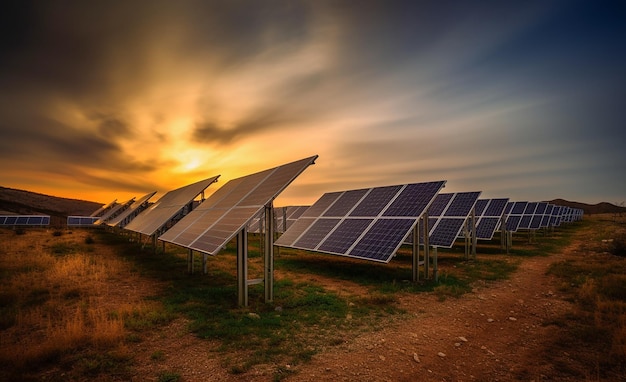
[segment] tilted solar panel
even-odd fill
[[[313,164],[318,156],[317,155],[246,176],[232,180],[227,183],[165,233],[158,239],[175,244],[205,253],[214,255],[220,250],[269,204],[294,180],[309,166]]]
[[[522,218],[527,207],[529,203],[525,201],[521,202],[511,202],[507,205],[507,209],[509,209],[508,205],[512,206],[509,213],[505,213],[506,217],[506,230],[510,232],[516,232],[519,228]]]
[[[444,201],[448,200],[444,209],[438,209],[434,211],[430,208],[428,209],[429,219],[437,218],[435,223],[428,222],[432,227],[429,231],[429,245],[435,247],[444,247],[451,248],[459,235],[469,215],[477,202],[481,192],[461,192],[449,194],[438,194],[433,205],[438,204],[438,198]]]
[[[183,212],[183,209],[189,204],[208,187],[218,179],[218,175],[168,192],[124,227],[125,229],[141,233],[147,235],[153,235],[171,220]]]
[[[315,203],[274,243],[278,246],[317,251],[338,255],[381,262],[389,262],[408,234],[415,226],[418,220],[432,203],[437,194],[445,184],[445,181],[408,184],[326,193]]]
[[[499,226],[502,218],[508,205],[508,198],[496,198],[492,199],[479,199],[475,205],[483,204],[485,206],[479,211],[477,207],[476,211],[476,238],[482,240],[491,240],[495,232]]]
[[[0,215],[0,226],[12,226],[16,225],[25,226],[42,226],[50,224],[50,215]]]
[[[142,211],[142,208],[146,208],[145,207],[150,198],[156,194],[156,190],[145,195],[138,200],[134,201],[129,207],[118,215],[112,218],[104,223],[113,227],[118,226],[123,227],[125,220],[126,223],[132,219],[138,213]]]

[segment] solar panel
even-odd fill
[[[13,226],[17,225],[24,226],[42,226],[50,224],[50,215],[0,215],[0,226]]]
[[[510,232],[516,232],[520,225],[521,221],[528,204],[525,200],[524,202],[508,202],[507,209],[511,212],[505,213],[507,215],[506,220],[506,230]],[[509,209],[509,205],[511,208]]]
[[[102,216],[105,211],[111,208],[116,205],[117,199],[114,200],[108,204],[104,205],[89,215],[89,216],[94,217],[98,217]]]
[[[229,181],[198,207],[186,216],[158,239],[209,254],[215,254],[234,237],[256,216],[269,204],[298,176],[309,166],[313,165],[318,155]]]
[[[496,198],[492,199],[479,199],[476,204],[476,209],[475,213],[476,221],[476,238],[482,240],[491,240],[501,221],[508,203],[508,198]]]
[[[184,208],[189,204],[208,187],[218,179],[219,175],[167,192],[155,203],[146,209],[123,228],[151,236],[161,229],[171,220],[184,212]]]
[[[67,219],[67,226],[77,226],[75,227],[84,226],[94,226],[96,221],[100,219],[98,216],[68,216]]]
[[[119,214],[104,223],[113,227],[118,226],[123,227],[146,207],[148,202],[150,198],[156,194],[156,190],[145,195],[138,200],[134,201],[129,207]]]
[[[433,202],[436,195],[445,186],[445,181],[417,183],[327,193],[303,213],[301,217],[274,243],[278,246],[309,250],[381,262],[389,262],[406,237],[426,210]]]
[[[436,208],[428,208],[429,220],[436,219],[436,221],[429,221],[429,239],[429,245],[435,247],[442,247],[451,248],[459,235],[469,215],[477,202],[481,192],[461,192],[457,193],[452,193],[438,194],[433,204]]]
[[[118,215],[128,208],[134,201],[134,197],[123,203],[117,204],[103,214],[102,215],[99,220],[96,221],[95,224],[103,224],[110,220],[112,218]]]
[[[535,211],[538,205],[538,203],[534,202],[529,202],[526,207],[524,212],[522,215],[518,228],[518,230],[522,229],[526,230],[531,228],[531,224],[534,214]]]

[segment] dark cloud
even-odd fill
[[[286,108],[280,108],[269,107],[264,109],[254,111],[247,115],[231,127],[223,127],[211,122],[206,122],[198,123],[193,131],[192,140],[199,143],[224,144],[231,144],[242,138],[249,138],[254,135],[267,131],[273,130],[274,131],[287,125],[297,125],[302,119],[288,112],[293,111]]]

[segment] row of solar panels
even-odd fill
[[[46,226],[50,224],[50,215],[0,215],[0,226]]]
[[[560,208],[544,203],[510,202],[506,199],[479,199],[481,192],[440,193],[447,181],[440,181],[407,184],[325,193],[311,207],[276,211],[275,231],[283,232],[274,245],[384,262],[388,262],[402,244],[408,241],[421,220],[428,223],[429,246],[451,247],[467,225],[470,214],[474,211],[477,237],[490,239],[504,220],[511,231],[551,225],[561,221],[572,221],[581,216],[582,211]],[[152,192],[137,201],[131,200],[118,204],[114,201],[89,217],[68,217],[68,225],[103,224],[120,227],[207,254],[216,254],[243,229],[263,231],[262,214],[275,198],[298,176],[316,160],[314,156],[229,181],[205,200],[203,191],[218,180],[217,176],[168,192],[155,203],[147,207]],[[200,195],[204,196],[198,206],[193,201]]]

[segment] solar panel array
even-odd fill
[[[231,180],[213,194],[204,202],[161,236],[160,240],[168,242],[205,253],[215,254],[222,248],[271,202],[298,176],[310,165],[314,162],[318,155],[243,177]]]
[[[146,207],[148,202],[150,198],[156,194],[156,190],[145,195],[138,200],[134,201],[129,207],[116,216],[104,222],[109,226],[113,227],[118,226],[123,227]]]
[[[436,182],[418,183],[326,193],[303,214],[274,244],[278,246],[308,250],[381,262],[388,262],[414,227],[421,216],[432,203],[438,193],[445,186],[445,180]]]
[[[99,220],[96,221],[95,224],[104,224],[112,218],[118,215],[128,208],[134,201],[134,197],[127,201],[119,204],[117,204],[102,214]]]
[[[111,208],[116,205],[117,199],[114,200],[108,204],[104,205],[89,215],[89,216],[94,217],[98,217],[102,216],[105,212],[107,210]]]
[[[162,228],[170,221],[176,217],[184,213],[184,209],[188,205],[200,194],[208,187],[218,179],[218,175],[168,192],[155,203],[145,210],[123,228],[147,235],[152,235]]]
[[[493,199],[479,199],[476,204],[475,208],[476,226],[476,238],[482,240],[490,240],[493,238],[495,231],[499,228],[509,199],[507,198],[495,198]]]
[[[44,226],[50,224],[50,215],[0,215],[0,226]]]

